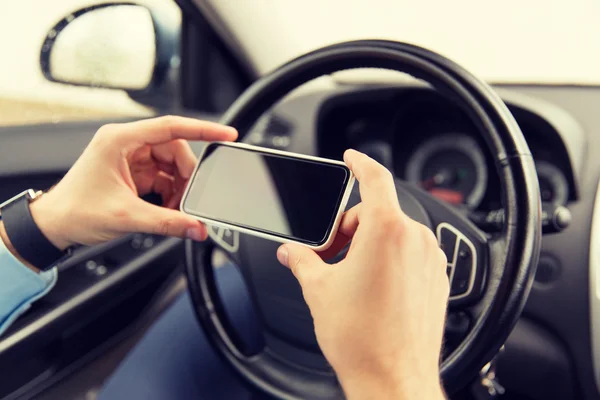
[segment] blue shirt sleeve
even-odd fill
[[[54,286],[57,280],[57,267],[52,269],[38,274],[28,268],[19,261],[6,247],[0,238],[0,336],[7,328],[14,321],[29,308],[34,301],[42,297],[50,291]]]

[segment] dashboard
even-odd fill
[[[364,93],[362,100],[352,96],[341,96],[331,99],[322,106],[318,124],[319,153],[325,157],[340,158],[346,148],[354,148],[367,154],[384,165],[399,178],[421,187],[442,200],[469,211],[488,212],[502,208],[499,179],[495,171],[494,160],[482,140],[477,128],[466,113],[450,100],[429,89],[414,89],[410,90],[377,90]],[[535,159],[543,202],[564,206],[577,199],[577,190],[568,152],[558,131],[542,118],[532,112],[516,106],[509,105],[526,138]]]

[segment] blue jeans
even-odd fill
[[[159,400],[172,399],[183,400],[192,399],[196,400],[209,399],[245,400],[253,398],[251,392],[229,368],[225,365],[212,348],[195,317],[188,292],[178,298],[151,328],[126,358],[108,381],[99,397],[99,400],[141,399],[146,400]],[[246,341],[256,348],[256,342],[261,340],[256,315],[243,281],[235,266],[229,265],[216,269],[216,278],[225,306],[234,325]]]

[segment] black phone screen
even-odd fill
[[[192,180],[182,208],[186,213],[277,236],[290,239],[312,245],[320,245],[326,241],[332,228],[350,178],[350,172],[346,166],[265,152],[259,150],[233,147],[217,143],[210,143],[207,147]]]

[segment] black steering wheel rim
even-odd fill
[[[516,122],[503,102],[490,87],[453,62],[435,53],[413,45],[388,41],[368,40],[343,43],[322,48],[291,61],[253,84],[230,108],[220,122],[237,127],[242,137],[263,113],[289,92],[304,83],[321,76],[343,70],[358,68],[382,68],[404,72],[430,83],[434,88],[457,101],[466,111],[485,138],[486,143],[496,161],[501,183],[505,215],[505,226],[500,239],[494,243],[496,254],[504,254],[489,261],[496,265],[488,279],[488,290],[492,290],[493,296],[486,309],[460,346],[442,362],[441,375],[447,390],[451,392],[463,386],[502,345],[519,317],[530,290],[539,253],[541,235],[539,190],[533,160],[525,140]],[[319,398],[336,398],[335,379],[325,375],[322,380],[301,379],[296,375],[301,384],[279,381],[277,368],[286,368],[286,364],[275,359],[259,360],[246,357],[230,339],[215,293],[210,284],[210,272],[208,268],[198,268],[199,257],[197,247],[188,242],[186,249],[187,271],[190,290],[196,313],[212,344],[234,370],[249,382],[263,391],[282,398],[301,398],[312,393],[308,390],[319,390]]]

